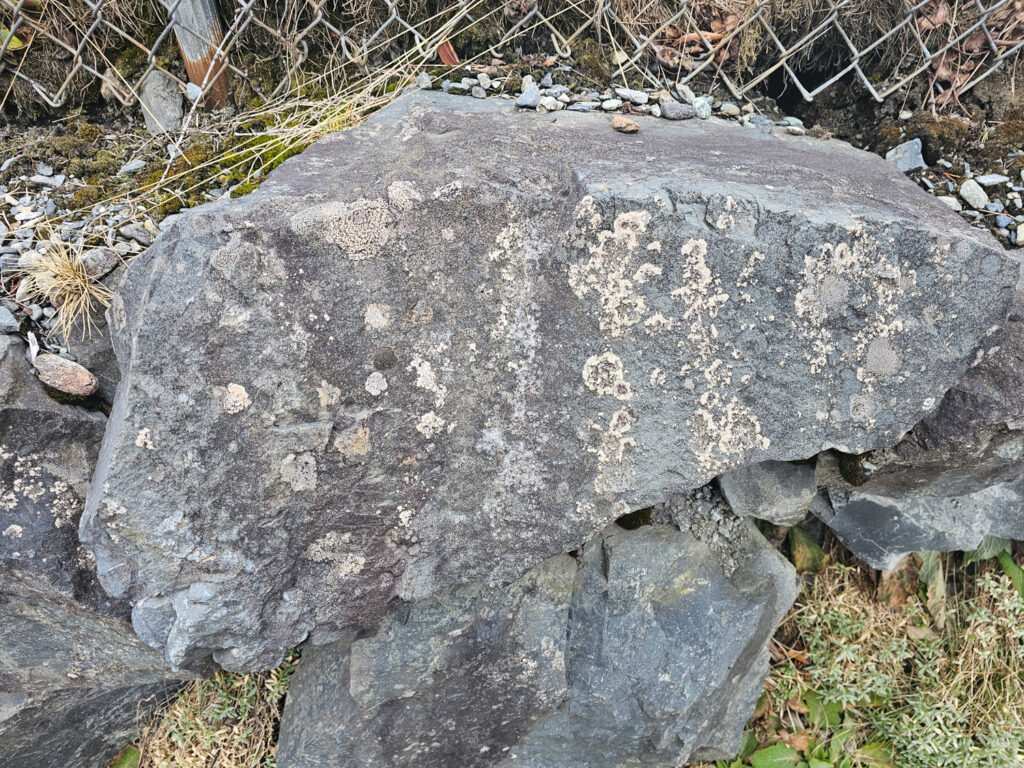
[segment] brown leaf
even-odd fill
[[[437,52],[443,63],[447,66],[459,66],[460,60],[449,40],[446,40],[437,47]]]
[[[928,10],[928,13],[919,17],[918,20],[919,28],[923,31],[933,30],[947,23],[949,18],[949,9],[945,0],[934,0],[923,10]]]

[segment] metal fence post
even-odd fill
[[[228,84],[226,54],[214,58],[223,38],[223,30],[217,13],[215,0],[160,0],[169,13],[190,82],[204,88],[210,86],[205,98],[208,105],[215,108],[226,106],[228,102]]]

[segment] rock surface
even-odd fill
[[[143,115],[147,132],[153,136],[160,136],[180,129],[183,117],[183,96],[177,82],[169,75],[159,70],[154,69],[145,76],[139,95],[139,102]]]
[[[1015,312],[1001,330],[985,339],[969,371],[898,445],[860,457],[822,456],[819,460],[819,483],[829,487],[829,498],[817,501],[815,511],[851,550],[877,567],[888,568],[906,553],[927,550],[973,550],[985,535],[1024,539],[1024,317]]]
[[[81,530],[111,595],[132,599],[134,627],[174,663],[187,666],[210,654],[231,669],[267,668],[307,635],[320,644],[378,624],[390,599],[415,600],[460,582],[507,584],[547,557],[573,550],[614,519],[748,463],[806,458],[829,446],[855,453],[895,443],[963,372],[979,339],[1004,316],[1018,269],[994,243],[879,159],[841,144],[766,135],[725,124],[649,120],[638,138],[625,142],[598,116],[563,112],[555,122],[491,102],[420,92],[404,97],[354,130],[329,137],[283,165],[254,194],[183,214],[131,268],[109,315],[123,375]],[[501,151],[477,153],[480,140]]]
[[[746,524],[740,523],[731,544],[744,552],[745,565],[726,574],[717,553],[691,533],[663,523],[628,531],[613,525],[582,548],[578,560],[564,554],[541,563],[508,588],[461,587],[403,607],[387,618],[375,637],[308,650],[290,686],[278,752],[280,768],[400,766],[534,766],[538,768],[599,768],[629,764],[674,767],[692,759],[732,756],[768,669],[765,643],[796,595],[798,582],[791,567]]]
[[[720,488],[730,506],[737,514],[766,520],[776,524],[790,526],[799,523],[807,514],[810,504],[817,492],[814,467],[810,464],[793,464],[785,462],[768,461],[731,471],[718,478]]]
[[[5,768],[102,768],[133,736],[141,700],[174,689],[183,678],[170,673],[160,655],[137,640],[127,620],[129,605],[109,599],[97,582],[94,563],[78,542],[77,525],[105,424],[103,414],[52,401],[32,374],[20,339],[0,335],[0,750]]]

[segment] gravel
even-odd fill
[[[983,209],[989,201],[989,197],[975,179],[969,179],[961,185],[959,192],[960,197],[970,206],[975,209]]]

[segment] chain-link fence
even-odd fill
[[[913,83],[925,83],[927,94],[941,103],[953,101],[1002,66],[1014,65],[1024,42],[1024,0],[826,0],[451,0],[445,4],[421,0],[150,0],[150,4],[122,0],[0,0],[0,81],[5,101],[32,101],[55,110],[85,99],[90,89],[126,105],[135,103],[147,74],[158,68],[176,77],[195,100],[202,94],[213,107],[241,96],[266,100],[316,81],[324,89],[350,75],[403,57],[422,66],[471,61],[536,54],[581,61],[587,53],[609,77],[673,85],[719,83],[738,98],[759,87],[793,87],[808,101],[839,82],[856,81],[879,101]]]

